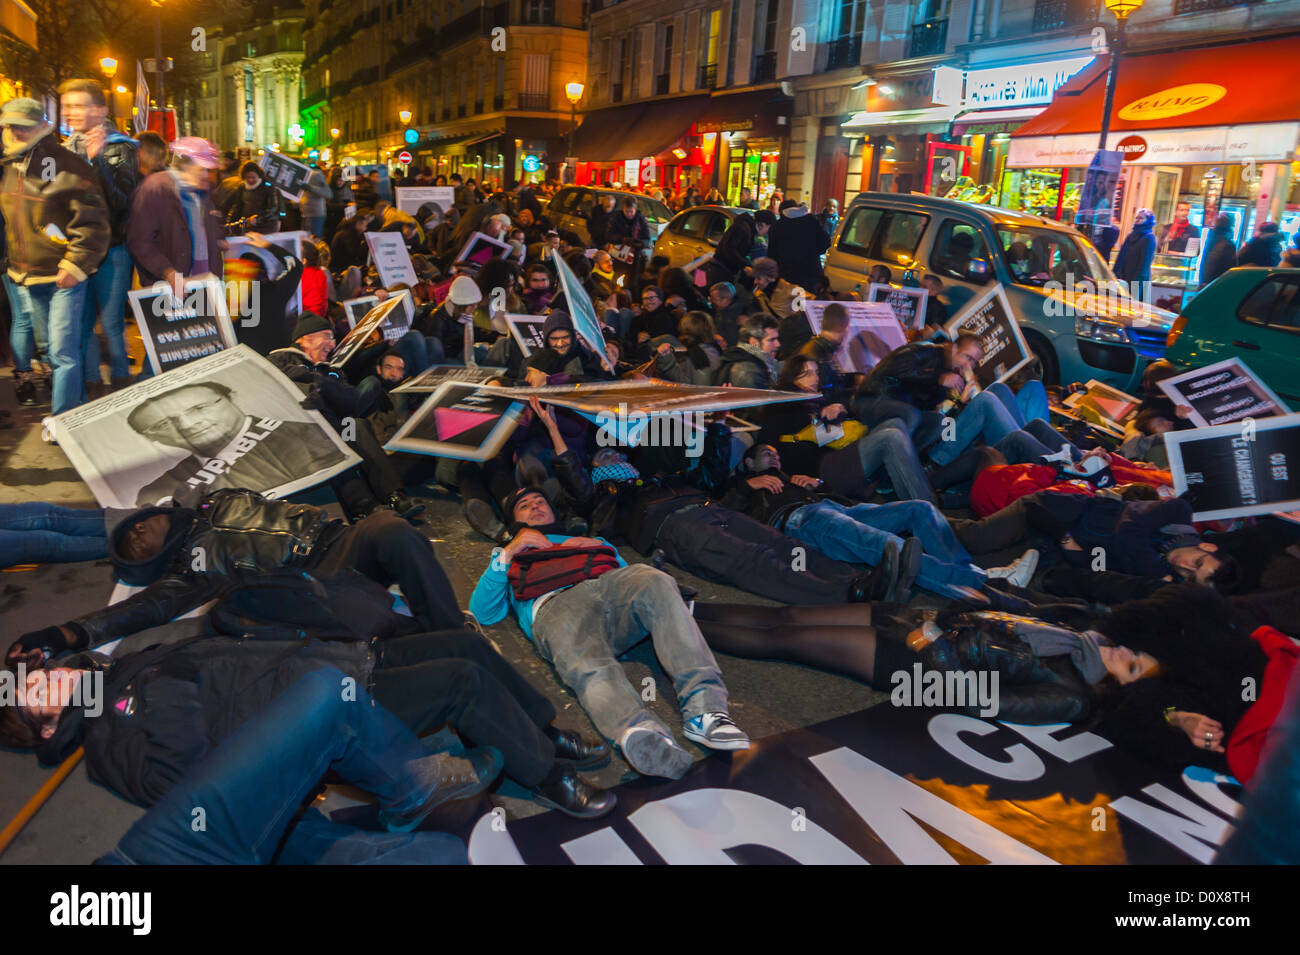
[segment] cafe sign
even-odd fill
[[[1164,89],[1132,101],[1118,111],[1119,118],[1136,122],[1157,120],[1184,115],[1214,104],[1227,95],[1227,89],[1221,85],[1210,83],[1192,83]]]
[[[1005,108],[1049,104],[1058,88],[1092,62],[1092,57],[1076,57],[1039,63],[968,70],[966,76],[964,105],[969,109]]]

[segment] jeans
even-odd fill
[[[35,326],[47,325],[49,338],[49,356],[53,368],[52,413],[56,415],[78,406],[84,399],[84,383],[82,375],[82,344],[81,333],[87,282],[80,282],[68,289],[60,289],[52,282],[15,287],[23,308]]]
[[[864,474],[868,478],[883,467],[899,500],[932,500],[933,492],[911,439],[899,419],[890,419],[872,430],[856,443]]]
[[[326,216],[323,214],[318,216],[304,216],[302,219],[302,228],[306,230],[309,235],[324,238],[324,227]]]
[[[108,347],[111,379],[126,379],[129,375],[129,359],[125,338],[125,309],[127,292],[130,287],[133,264],[125,245],[117,245],[110,248],[104,261],[88,281],[89,288],[86,298],[84,321],[82,329],[84,369],[87,383],[99,383],[101,358],[98,341],[94,333],[96,313],[103,328]]]
[[[980,438],[987,444],[994,444],[1008,434],[1019,429],[1019,423],[997,392],[997,384],[977,394],[956,418],[952,440],[941,440],[932,450],[930,456],[934,463],[940,465],[948,464]]]
[[[829,500],[803,506],[790,515],[785,528],[787,534],[835,559],[875,566],[879,563],[886,542],[891,540],[901,543],[901,533],[908,531],[922,543],[923,553],[917,581],[924,589],[941,594],[950,594],[950,585],[978,587],[985,582],[985,574],[973,566],[969,555],[956,538],[943,515],[929,501],[909,500],[878,505],[867,503],[846,507]]]
[[[1055,452],[1070,444],[1067,438],[1049,425],[1047,416],[1049,408],[1045,389],[1040,381],[1032,380],[1025,384],[1019,392],[1013,394],[1005,383],[995,383],[985,390],[999,399],[1022,431],[1026,432],[1051,451]],[[1076,459],[1082,455],[1071,445]]]
[[[660,720],[645,707],[640,692],[630,684],[617,657],[650,634],[660,664],[673,681],[679,706],[685,720],[708,712],[728,712],[727,693],[717,664],[671,576],[648,565],[633,564],[582,582],[547,600],[533,621],[534,643],[542,657],[552,663],[562,684],[573,690],[599,732],[617,743],[630,728],[644,724],[671,736]]]
[[[364,688],[354,687],[356,699],[344,699],[342,671],[327,666],[302,677],[236,730],[130,828],[108,860],[148,865],[191,864],[268,864],[286,830],[293,825],[299,807],[331,768],[347,781],[376,794],[385,808],[398,813],[414,809],[430,797],[437,784],[437,762],[414,734],[386,709],[376,705]],[[465,848],[458,838],[445,833],[373,834],[325,822],[318,814],[291,832],[281,860],[365,863],[392,862],[439,864],[467,862]]]
[[[29,563],[77,562],[107,557],[107,539],[103,509],[72,509],[41,502],[28,502],[13,504],[0,504],[0,568]]]
[[[433,337],[427,336],[413,329],[393,343],[393,348],[403,356],[408,377],[412,377],[424,371],[431,366],[445,362],[445,350],[441,340]]]
[[[37,351],[37,343],[31,315],[26,311],[18,294],[16,285],[6,271],[0,272],[4,285],[11,312],[11,323],[10,338],[15,360],[15,371],[25,373],[31,371],[31,362]]]

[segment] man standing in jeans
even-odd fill
[[[31,98],[18,98],[5,103],[0,113],[4,147],[3,177],[0,181],[0,207],[5,223],[10,276],[18,305],[38,328],[46,327],[53,373],[52,411],[56,415],[76,407],[85,399],[82,363],[82,325],[88,279],[100,265],[110,245],[109,217],[95,172],[87,162],[56,142],[53,125],[45,121],[42,106]]]
[[[691,767],[691,755],[676,743],[670,730],[645,706],[640,693],[629,682],[617,657],[650,634],[660,664],[672,679],[684,720],[684,736],[700,745],[717,750],[747,750],[750,739],[728,716],[727,692],[715,660],[671,576],[648,565],[629,565],[619,556],[619,568],[525,601],[517,597],[509,581],[510,565],[522,551],[553,548],[613,547],[603,540],[562,534],[547,497],[533,488],[519,488],[506,498],[502,510],[517,533],[507,546],[496,551],[470,599],[470,611],[485,627],[503,619],[512,611],[541,656],[553,664],[561,681],[574,691],[598,730],[620,747],[627,762],[640,774],[678,779]]]
[[[82,330],[84,368],[88,399],[97,397],[102,385],[99,346],[94,331],[97,314],[102,325],[107,344],[112,388],[116,390],[130,385],[129,359],[125,339],[125,306],[133,265],[126,247],[127,220],[134,192],[141,179],[136,142],[108,122],[105,92],[93,79],[71,79],[60,85],[62,114],[73,131],[63,145],[89,162],[93,167],[108,210],[111,231],[109,248],[103,263],[89,281]]]

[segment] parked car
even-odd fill
[[[591,242],[587,227],[586,216],[595,204],[598,196],[607,194],[615,196],[617,213],[624,198],[630,196],[635,199],[650,228],[652,238],[656,240],[673,216],[671,210],[663,203],[642,194],[599,187],[575,186],[565,186],[554,195],[546,208],[546,214],[557,229],[574,231],[585,243]]]
[[[1179,366],[1198,367],[1237,357],[1246,363],[1281,399],[1300,409],[1300,269],[1239,267],[1222,274],[1186,304],[1169,333],[1166,358]]]
[[[703,205],[686,209],[673,218],[659,236],[654,247],[654,255],[667,257],[669,267],[682,267],[706,253],[714,250],[734,219],[742,213],[753,211],[738,208],[712,205]]]
[[[1128,391],[1135,387],[1148,361],[1162,357],[1175,314],[1135,300],[1084,236],[1059,222],[1017,211],[927,196],[861,192],[844,212],[825,261],[825,272],[834,291],[866,290],[868,273],[875,264],[889,267],[893,283],[916,285],[926,273],[940,276],[950,317],[995,282],[1001,282],[1030,349],[1041,359],[1046,383],[1098,380]]]

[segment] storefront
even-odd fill
[[[579,184],[633,183],[641,186],[651,181],[672,188],[686,181],[697,183],[705,176],[704,162],[710,161],[691,132],[693,125],[709,105],[710,96],[693,95],[606,108],[585,113],[573,137],[573,152],[578,160],[575,181]]]
[[[556,121],[511,117],[500,127],[422,141],[409,148],[413,155],[415,167],[429,166],[435,175],[449,176],[454,173],[483,184],[492,189],[500,189],[521,181],[538,181],[546,177],[548,163],[555,164],[563,153],[566,140],[560,135]]]
[[[776,88],[715,96],[693,127],[706,154],[713,153],[713,173],[702,193],[716,186],[731,206],[740,202],[740,190],[747,187],[760,206],[764,206],[783,181],[782,159],[788,153],[789,119],[793,101]]]
[[[1199,228],[1222,212],[1231,218],[1236,242],[1246,241],[1263,222],[1295,223],[1298,198],[1293,168],[1300,143],[1300,37],[1292,36],[1174,51],[1125,55],[1119,66],[1107,148],[1120,151],[1123,161],[1115,202],[1116,223],[1125,235],[1138,209],[1149,208],[1155,212],[1158,236],[1173,220],[1180,202],[1190,204],[1190,223]],[[1028,178],[1049,170],[1063,170],[1068,182],[1080,181],[1098,146],[1100,121],[1105,97],[1105,56],[1060,88],[1049,107],[1012,134],[1006,166]],[[1177,307],[1195,291],[1200,238],[1176,252],[1161,248],[1156,264],[1156,303]],[[1061,210],[1064,221],[1071,219],[1068,201]]]

